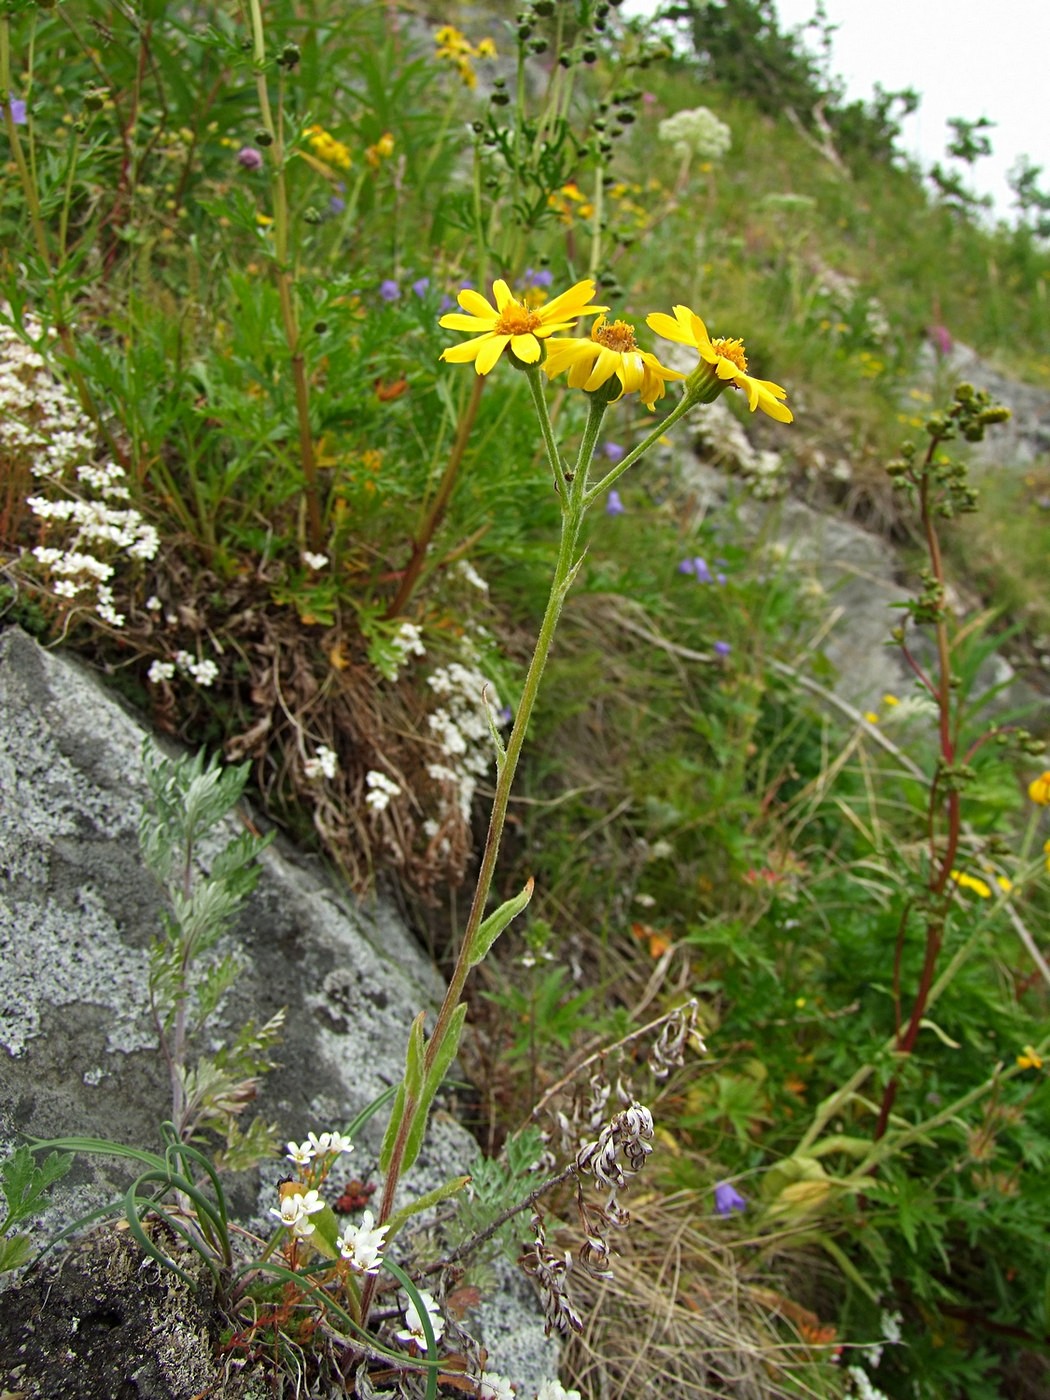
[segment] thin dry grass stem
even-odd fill
[[[682,1191],[672,1196],[647,1196],[631,1201],[632,1228],[619,1236],[614,1280],[597,1280],[578,1270],[573,1277],[574,1298],[587,1321],[583,1334],[568,1342],[565,1362],[573,1383],[587,1394],[607,1400],[666,1400],[667,1395],[723,1400],[728,1394],[747,1400],[765,1400],[823,1394],[806,1383],[805,1373],[820,1352],[828,1354],[832,1346],[815,1347],[801,1340],[796,1323],[815,1316],[789,1299],[784,1279],[744,1273],[734,1250],[708,1236],[697,1218],[697,1197]]]

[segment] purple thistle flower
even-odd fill
[[[401,293],[397,282],[392,279],[384,279],[379,286],[379,296],[385,301],[390,303],[400,299]]]
[[[953,353],[954,343],[950,331],[942,324],[935,324],[927,328],[927,334],[937,354],[943,358]]]
[[[693,559],[694,570],[693,571],[700,582],[704,584],[709,584],[713,582],[713,578],[706,560],[702,557],[698,556]]]
[[[718,640],[713,645],[714,652],[719,656],[724,657],[729,655],[732,649],[729,643],[722,640]]]
[[[533,287],[547,288],[553,284],[553,273],[548,269],[534,269],[528,266],[523,273],[523,283],[526,288]]]
[[[264,157],[258,149],[248,146],[244,146],[237,153],[237,163],[244,169],[251,171],[258,171],[263,167]]]
[[[607,497],[605,509],[607,515],[612,516],[618,516],[626,513],[626,508],[623,503],[619,492],[615,489],[610,489]]]
[[[424,276],[411,284],[411,289],[416,296],[420,298],[424,297],[429,289],[430,285],[430,279]]]
[[[729,1182],[719,1182],[714,1186],[715,1212],[722,1217],[727,1217],[735,1211],[745,1211],[747,1203],[745,1199]]]
[[[609,462],[614,465],[618,464],[626,454],[626,449],[619,444],[611,441],[606,441],[602,446],[602,452]]]
[[[677,571],[681,574],[688,575],[693,575],[695,572],[695,561],[691,558],[686,558],[681,560],[677,567]]]
[[[27,106],[24,100],[15,98],[11,98],[9,102],[9,108],[12,121],[16,125],[25,125],[27,122]]]

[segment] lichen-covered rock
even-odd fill
[[[84,667],[11,628],[0,634],[0,1155],[21,1138],[87,1135],[154,1150],[160,1145],[159,1126],[170,1113],[169,1088],[147,1008],[147,950],[159,926],[161,897],[138,852],[137,828],[145,786],[140,758],[144,731]],[[378,899],[365,905],[337,886],[322,867],[279,842],[263,853],[261,878],[238,925],[233,949],[245,966],[221,1013],[228,1027],[263,1021],[287,1007],[286,1029],[276,1054],[281,1066],[263,1078],[256,1109],[289,1140],[345,1125],[401,1074],[408,1026],[439,990],[436,974],[390,905]],[[38,1236],[42,1241],[88,1210],[116,1199],[128,1182],[123,1163],[114,1158],[79,1157],[72,1174],[59,1184]],[[468,1132],[438,1110],[419,1159],[403,1186],[406,1195],[425,1191],[466,1170],[478,1149]],[[234,1182],[231,1199],[241,1222],[262,1232],[286,1163],[275,1158],[265,1170]],[[518,1349],[521,1333],[532,1338],[517,1379],[526,1383],[554,1373],[553,1347],[543,1339],[541,1319],[518,1303],[513,1331]],[[360,1135],[345,1175],[373,1180],[384,1116],[379,1114]],[[484,1339],[495,1359],[499,1354],[499,1334],[490,1328]],[[6,1308],[22,1304],[7,1293]]]

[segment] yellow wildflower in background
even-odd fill
[[[583,219],[588,219],[594,214],[594,206],[580,190],[575,182],[569,182],[548,196],[548,206],[555,210],[563,223],[571,226],[577,216]]]
[[[382,159],[390,157],[393,153],[395,143],[393,135],[389,132],[385,132],[375,143],[367,147],[365,151],[365,158],[368,164],[374,169],[378,168]]]
[[[954,869],[950,871],[950,878],[955,881],[959,888],[971,890],[984,900],[991,897],[991,888],[984,880]]]
[[[674,307],[674,317],[661,313],[652,313],[647,318],[648,326],[662,337],[696,349],[703,363],[711,367],[711,384],[707,385],[698,370],[690,382],[708,389],[723,381],[711,396],[696,401],[710,402],[729,383],[746,393],[751,411],[760,408],[769,416],[784,423],[793,422],[793,414],[781,400],[786,399],[786,390],[774,383],[754,378],[747,374],[747,361],[743,342],[737,339],[722,338],[712,341],[701,318],[687,307],[679,305]]]
[[[636,344],[633,328],[621,319],[608,324],[604,315],[599,316],[592,327],[589,338],[552,339],[548,343],[548,353],[543,365],[544,372],[552,378],[568,370],[569,387],[594,392],[615,376],[619,380],[621,387],[616,399],[629,392],[637,392],[644,403],[651,409],[666,392],[666,381],[685,379],[684,375],[661,364],[652,353],[641,350]]]
[[[1016,1064],[1022,1069],[1042,1069],[1043,1065],[1043,1060],[1031,1045],[1026,1045],[1022,1053],[1016,1057]]]
[[[352,158],[349,148],[334,137],[320,125],[314,124],[307,128],[305,134],[309,145],[318,158],[326,164],[344,170],[349,170],[352,164]]]
[[[531,308],[513,297],[506,282],[500,278],[493,283],[494,307],[477,291],[465,288],[456,298],[467,315],[453,312],[441,317],[439,323],[444,328],[469,332],[483,332],[472,340],[445,349],[439,358],[450,363],[474,363],[477,374],[488,374],[508,345],[513,356],[526,365],[537,364],[541,355],[540,340],[571,328],[580,316],[608,309],[590,304],[596,284],[587,278],[539,308]]]
[[[497,55],[496,46],[491,38],[482,39],[475,47],[461,31],[450,25],[443,25],[436,30],[434,36],[436,58],[449,61],[456,69],[464,85],[471,89],[476,88],[477,80],[471,59],[494,59]]]
[[[1028,794],[1031,801],[1041,806],[1050,805],[1050,770],[1045,771],[1029,785]]]

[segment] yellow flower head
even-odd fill
[[[960,889],[971,890],[983,899],[991,898],[991,888],[985,881],[977,877],[953,869],[950,873],[951,879],[956,882]]]
[[[1022,1069],[1033,1069],[1040,1070],[1043,1066],[1043,1060],[1031,1045],[1026,1045],[1022,1053],[1016,1057],[1016,1063]]]
[[[786,399],[786,391],[778,384],[757,379],[747,374],[747,361],[743,343],[739,340],[722,338],[712,342],[702,319],[686,306],[678,305],[673,308],[674,317],[661,313],[653,313],[646,318],[651,329],[664,338],[696,349],[703,365],[711,367],[705,372],[695,371],[689,383],[696,391],[696,402],[711,402],[727,385],[732,384],[746,393],[751,411],[760,408],[770,417],[785,423],[793,421],[793,414],[781,400]]]
[[[545,373],[552,378],[567,370],[569,387],[594,392],[615,376],[622,385],[616,399],[629,392],[638,392],[643,402],[651,409],[666,392],[666,381],[685,378],[682,374],[661,364],[653,354],[638,348],[631,325],[619,320],[609,323],[601,314],[592,327],[589,338],[551,339],[543,366]]]
[[[365,155],[366,160],[373,169],[377,169],[384,158],[388,158],[393,154],[395,143],[393,135],[389,132],[385,132],[378,141],[366,148]]]
[[[1045,771],[1029,785],[1028,796],[1033,803],[1042,806],[1050,805],[1050,770]]]
[[[321,126],[314,124],[307,128],[305,134],[310,147],[320,160],[330,166],[334,166],[344,170],[349,170],[352,164],[351,154],[347,146],[335,138]]]
[[[456,298],[466,315],[453,312],[442,317],[439,323],[443,328],[474,333],[473,339],[442,351],[440,358],[449,363],[474,363],[477,374],[488,374],[508,345],[513,356],[524,365],[537,364],[541,356],[540,340],[571,328],[580,316],[608,309],[588,303],[596,290],[592,280],[583,280],[537,309],[514,299],[506,282],[500,278],[493,283],[494,307],[477,291],[465,289]]]

